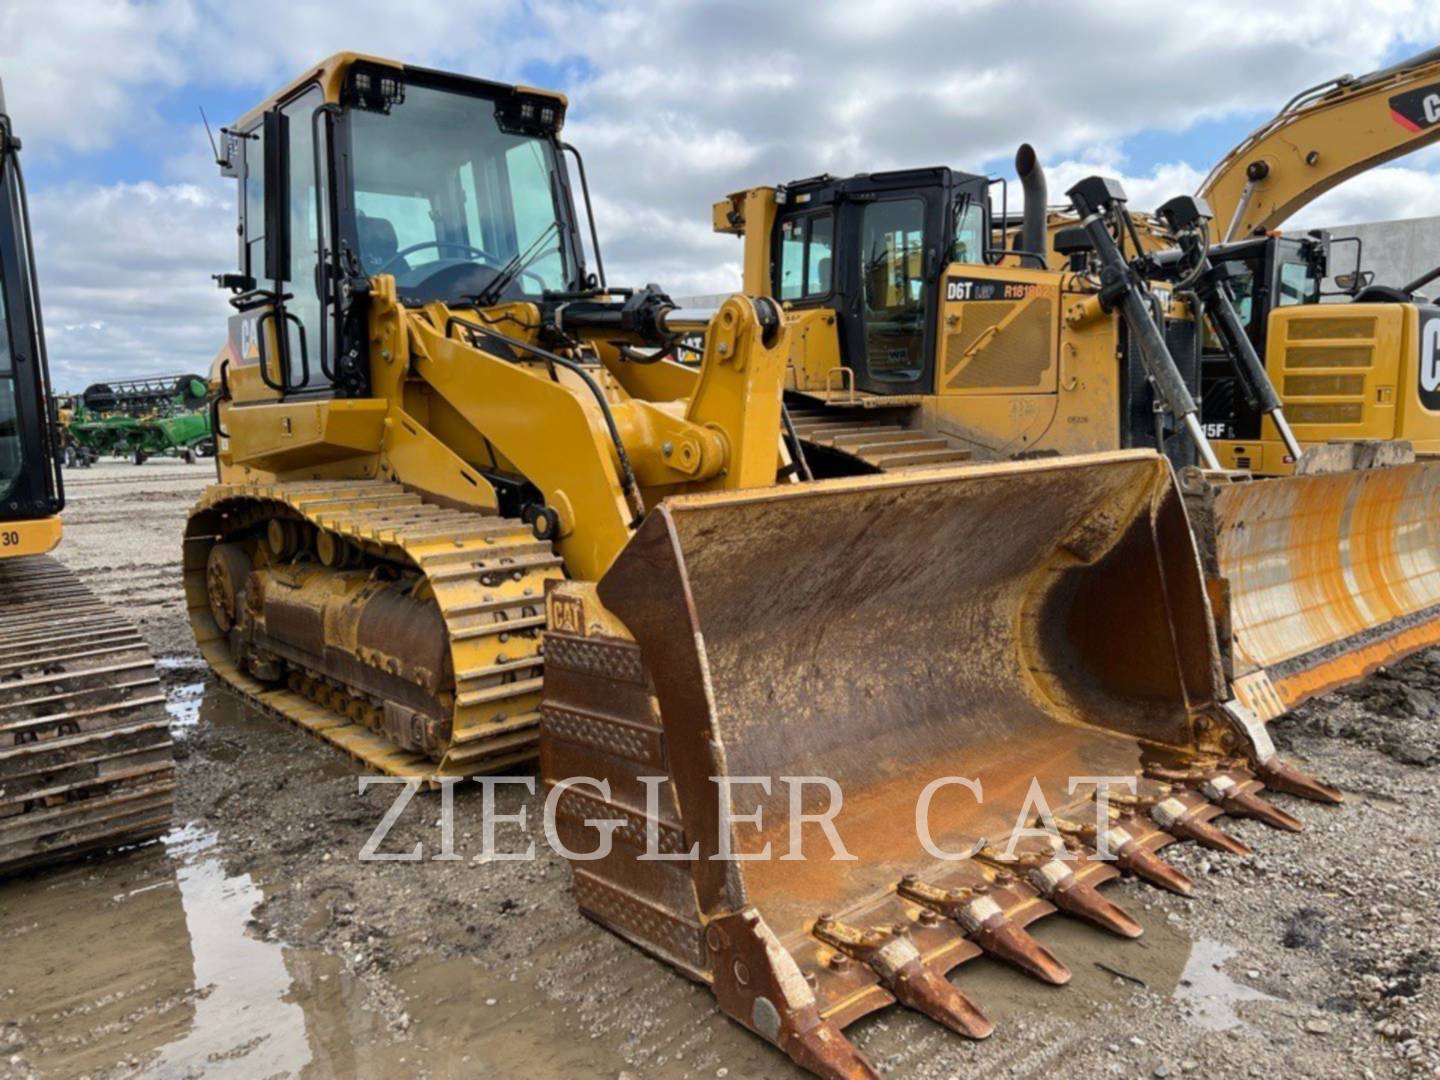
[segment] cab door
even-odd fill
[[[935,361],[935,286],[942,261],[939,240],[944,224],[945,190],[939,188],[856,192],[842,203],[841,224],[850,242],[841,246],[849,255],[841,267],[846,308],[841,319],[842,349],[847,364],[854,370],[857,390],[884,395],[933,393]]]
[[[13,139],[0,101],[0,522],[39,518],[58,513],[63,505],[63,495],[49,410],[49,382],[33,269],[33,254],[19,168],[19,141]],[[0,549],[19,546],[22,537],[13,529],[0,530]]]

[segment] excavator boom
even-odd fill
[[[1347,179],[1440,140],[1440,48],[1435,48],[1383,69],[1359,77],[1341,76],[1299,93],[1274,116],[1250,134],[1213,167],[1197,192],[1213,208],[1212,241],[1219,243],[1262,234],[1276,228],[1305,205]]]

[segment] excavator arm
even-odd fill
[[[1440,50],[1439,46],[1387,68],[1358,77],[1346,75],[1303,91],[1234,148],[1210,172],[1198,191],[1215,212],[1211,235],[1217,243],[1274,230],[1295,212],[1345,180],[1440,140]]]

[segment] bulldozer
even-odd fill
[[[939,168],[803,181],[733,194],[713,209],[716,230],[744,235],[744,288],[777,290],[799,348],[793,349],[786,393],[807,462],[820,475],[872,473],[944,462],[1015,459],[1143,446],[1163,450],[1179,472],[1209,579],[1225,671],[1241,702],[1263,721],[1440,639],[1440,596],[1430,570],[1440,549],[1432,526],[1437,469],[1402,442],[1347,442],[1306,450],[1288,423],[1281,398],[1245,327],[1233,265],[1208,244],[1213,214],[1203,198],[1180,197],[1139,225],[1120,197],[1094,190],[1062,220],[1047,212],[1045,175],[1032,148],[1016,156],[1028,211],[1017,233],[990,216],[989,178]],[[1249,471],[1227,469],[1205,430],[1202,395],[1207,347],[1245,396],[1304,475],[1260,481]],[[1276,313],[1324,334],[1339,309],[1310,305]],[[1110,317],[1127,304],[1150,307],[1151,319]],[[904,258],[895,258],[887,234],[903,236]]]
[[[568,103],[562,95],[347,53],[324,60],[222,132],[219,167],[240,184],[237,269],[219,276],[235,312],[212,371],[218,479],[193,508],[184,539],[185,590],[197,644],[215,671],[236,690],[383,772],[423,783],[541,763],[560,836],[581,847],[595,820],[607,822],[616,847],[575,867],[575,894],[582,911],[712,987],[726,1012],[821,1076],[874,1075],[840,1029],[897,999],[966,1036],[988,1035],[991,1022],[944,975],[985,952],[1058,984],[1069,974],[1023,927],[1059,909],[1127,938],[1141,928],[1095,888],[1125,872],[1185,894],[1193,884],[1154,853],[1180,838],[1243,852],[1213,820],[1228,813],[1296,830],[1301,823],[1260,793],[1267,787],[1324,797],[1332,794],[1281,759],[1227,682],[1202,564],[1170,462],[1149,447],[986,464],[926,459],[925,468],[826,478],[785,386],[825,316],[787,313],[768,282],[705,310],[679,307],[660,289],[607,283],[580,152],[560,138]],[[818,775],[843,789],[848,811],[833,821],[857,862],[729,861],[711,855],[759,854],[818,809],[811,790],[787,800],[784,778]],[[991,801],[956,800],[945,779],[977,770]],[[929,787],[935,827],[907,838],[907,816]],[[866,268],[898,303],[913,294],[892,265]],[[1038,802],[1053,804],[1054,834],[1026,832]],[[1113,355],[1116,315],[1097,314],[1091,329]],[[908,266],[909,236],[886,235],[886,256]],[[912,362],[886,340],[891,371]],[[1129,311],[1158,334],[1148,307]],[[766,820],[757,836],[734,823]]]
[[[60,440],[52,411],[47,359],[17,136],[0,92],[0,876],[154,839],[168,829],[174,790],[173,758],[163,694],[150,652],[138,631],[49,554],[61,541],[64,501]]]

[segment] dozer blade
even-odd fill
[[[1360,679],[1377,668],[1440,641],[1440,462],[1411,463],[1203,486],[1200,511],[1194,514],[1226,590],[1236,697],[1262,719],[1270,719],[1312,696]]]
[[[1025,930],[1029,922],[1060,910],[1099,926],[1120,949],[1141,927],[1094,888],[1126,871],[1178,890],[1189,883],[1155,853],[1177,839],[1148,810],[1198,828],[1220,813],[1202,794],[1220,776],[1257,791],[1228,710],[1204,576],[1169,465],[1149,452],[884,475],[669,500],[654,511],[599,583],[556,582],[547,594],[546,683],[542,712],[542,771],[555,799],[556,833],[571,851],[596,855],[573,864],[575,896],[583,912],[712,988],[725,1012],[825,1078],[874,1075],[842,1029],[862,1015],[897,1002],[971,1038],[989,1033],[983,1003],[944,990],[946,972],[984,954],[1053,985],[1067,981],[1069,970]],[[1135,798],[1103,806],[1101,776]],[[595,822],[612,823],[608,849]],[[1056,830],[1036,833],[1051,811]]]

